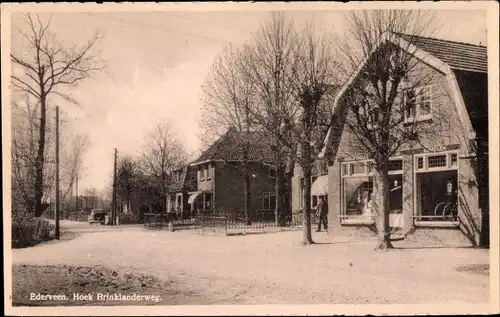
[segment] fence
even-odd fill
[[[303,222],[303,213],[296,213],[287,217],[281,221],[277,221],[275,215],[274,211],[261,211],[259,210],[250,212],[247,217],[240,213],[231,213],[225,214],[221,213],[217,213],[201,215],[196,217],[196,228],[201,232],[213,232],[222,233],[226,235],[242,233],[267,231],[266,229],[276,228],[281,230],[285,228],[296,228],[302,226]],[[315,216],[311,214],[311,225],[317,225],[317,220]]]
[[[161,230],[165,226],[171,223],[174,230],[191,229],[196,229],[199,233],[212,232],[226,235],[251,232],[260,232],[272,228],[296,228],[302,226],[303,222],[303,213],[295,213],[287,217],[281,221],[276,221],[275,211],[266,210],[252,210],[246,217],[242,212],[228,213],[205,213],[197,215],[194,219],[186,219],[176,220],[175,214],[157,213],[144,213],[144,228]],[[313,226],[317,224],[317,220],[313,212],[310,219]]]
[[[153,213],[145,213],[144,216],[144,226],[149,229],[162,229],[164,223],[167,223],[167,214]]]

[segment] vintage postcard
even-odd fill
[[[271,315],[462,314],[499,312],[498,232],[499,6],[495,1],[461,2],[252,3],[90,4],[2,4],[2,135],[4,243],[4,286],[6,315]]]

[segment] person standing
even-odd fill
[[[326,202],[325,201],[324,196],[320,196],[320,200],[317,207],[318,221],[318,229],[315,231],[320,233],[322,224],[326,232],[328,229],[328,222],[327,218],[328,212],[328,207]]]

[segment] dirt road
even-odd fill
[[[128,230],[111,230],[103,232],[86,232],[74,239],[25,249],[13,250],[13,264],[87,266],[98,265],[118,271],[130,271],[155,277],[163,281],[175,281],[177,287],[199,298],[198,304],[345,304],[360,303],[364,304],[405,303],[483,303],[488,301],[489,291],[489,280],[487,275],[474,273],[460,268],[469,265],[484,265],[489,263],[488,250],[444,248],[402,249],[387,251],[373,251],[374,241],[364,241],[334,240],[324,233],[316,233],[314,238],[319,244],[308,246],[300,245],[301,232],[287,232],[228,237],[224,236],[199,235],[192,231],[180,232],[152,231],[135,228]]]

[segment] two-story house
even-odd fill
[[[404,115],[404,124],[426,124],[428,134],[419,136],[420,141],[403,144],[391,159],[389,167],[390,191],[389,197],[390,225],[394,230],[399,230],[405,239],[431,239],[444,244],[476,245],[487,243],[489,215],[488,170],[488,119],[487,48],[482,46],[429,38],[386,33],[377,44],[373,52],[383,49],[386,45],[399,46],[402,51],[418,62],[416,70],[429,79],[424,85],[409,90],[401,89],[401,102],[412,102]],[[353,91],[364,87],[360,78],[364,68],[373,60],[367,55],[364,63],[355,71],[337,95],[333,107],[333,122],[326,137],[321,157],[328,159],[328,191],[330,234],[376,235],[375,217],[371,211],[371,201],[374,188],[374,175],[370,164],[372,155],[353,146],[353,133],[347,120],[353,120],[353,109],[349,102]]]
[[[196,171],[196,190],[189,193],[188,201],[190,208],[198,214],[216,213],[221,214],[243,214],[245,198],[245,179],[242,150],[243,144],[249,144],[248,171],[250,182],[250,210],[264,210],[273,213],[276,205],[275,185],[276,181],[276,170],[272,163],[273,159],[270,150],[261,139],[261,135],[256,132],[252,132],[243,139],[234,129],[229,129],[227,132],[202,153],[198,159],[189,165]]]
[[[167,201],[167,212],[170,214],[175,214],[175,218],[180,219],[192,218],[194,216],[189,205],[189,193],[195,191],[196,191],[196,169],[189,165],[183,167],[173,171],[170,176],[169,184],[167,188],[168,192]]]

